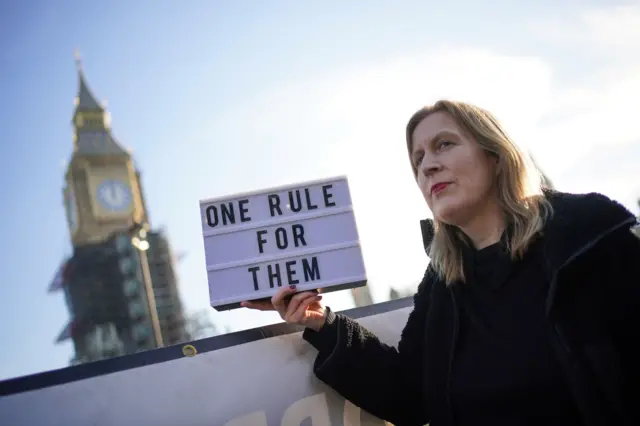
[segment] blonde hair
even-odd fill
[[[448,100],[440,100],[433,105],[419,109],[410,119],[406,127],[406,137],[408,152],[411,159],[414,131],[418,124],[428,116],[436,112],[443,111],[451,115],[461,129],[471,135],[486,152],[498,158],[497,193],[501,209],[505,213],[510,230],[507,241],[507,249],[512,259],[520,258],[542,230],[547,217],[553,211],[543,192],[542,176],[530,159],[521,152],[494,116],[486,110],[470,104]],[[456,281],[465,281],[461,245],[465,240],[461,230],[455,226],[443,223],[434,218],[434,234],[428,253],[435,271],[449,285]],[[417,178],[418,169],[411,161],[414,174]]]

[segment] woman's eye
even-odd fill
[[[414,166],[417,168],[420,164],[422,161],[423,155],[421,154],[417,154],[419,155],[414,156]]]
[[[443,140],[438,143],[438,148],[440,149],[448,147],[448,146],[454,144],[450,141],[446,140]]]

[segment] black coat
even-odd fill
[[[585,425],[640,425],[640,240],[629,231],[637,219],[622,206],[599,194],[576,195],[556,192],[547,192],[555,213],[545,226],[541,242],[549,285],[546,310],[552,342],[573,397],[584,418]],[[353,403],[375,415],[398,426],[431,424],[436,426],[452,424],[450,402],[446,391],[428,395],[424,385],[429,380],[430,388],[447,389],[452,356],[455,350],[458,322],[455,294],[429,267],[414,297],[414,308],[403,331],[397,349],[384,344],[354,320],[328,310],[327,324],[318,332],[306,329],[303,337],[320,351],[313,366],[317,377]],[[422,222],[426,248],[430,242],[427,222]]]

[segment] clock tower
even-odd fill
[[[121,146],[112,133],[109,117],[104,105],[95,98],[88,85],[79,59],[77,59],[78,88],[72,120],[73,132],[73,152],[65,174],[63,197],[73,254],[63,262],[50,287],[50,291],[63,290],[71,319],[56,341],[73,340],[75,354],[72,362],[89,362],[190,340],[180,298],[173,254],[164,231],[151,229],[141,186],[140,174],[136,169],[130,152]]]
[[[109,114],[101,103],[96,100],[88,85],[79,59],[76,59],[78,72],[78,89],[72,122],[73,128],[73,153],[65,174],[64,201],[71,240],[74,246],[103,241],[115,232],[129,227],[134,223],[148,222],[146,210],[140,182],[140,174],[135,168],[131,154],[120,145],[112,133]]]

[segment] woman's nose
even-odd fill
[[[421,172],[426,176],[430,176],[439,171],[443,168],[442,167],[440,163],[432,159],[425,157],[421,165]]]

